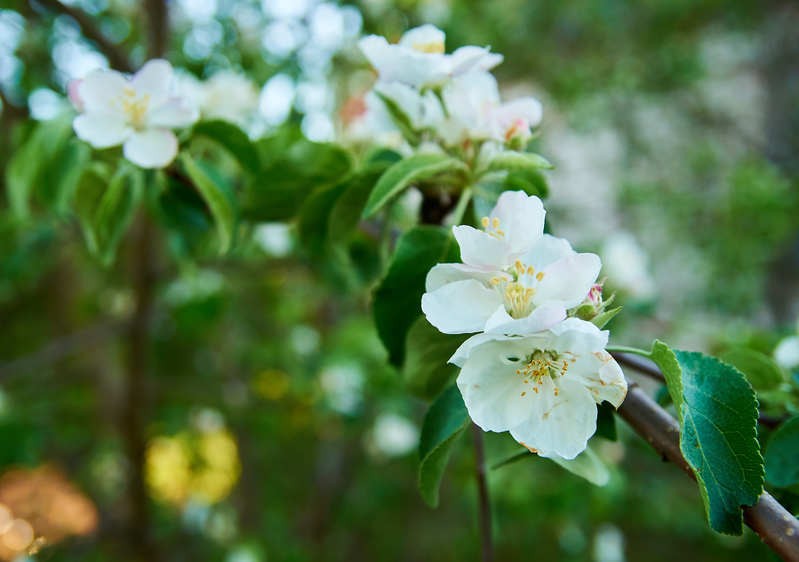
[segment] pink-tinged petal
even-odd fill
[[[530,250],[542,237],[546,212],[541,201],[538,197],[528,195],[522,191],[508,191],[501,194],[491,214],[491,218],[499,219],[499,227],[502,231],[510,253],[514,259],[519,258]]]
[[[90,144],[95,148],[102,149],[120,145],[130,136],[132,130],[122,118],[112,114],[100,113],[86,113],[77,116],[73,122],[73,128],[78,138]]]
[[[453,233],[460,247],[461,259],[465,264],[488,271],[502,270],[510,265],[508,247],[504,239],[496,237],[467,225],[453,226]]]
[[[165,60],[159,59],[154,59],[147,62],[131,79],[131,84],[138,95],[146,94],[149,95],[149,102],[151,106],[158,106],[164,103],[168,99],[172,87],[173,71],[171,64]]]
[[[176,98],[172,98],[165,103],[152,109],[147,116],[147,123],[149,127],[164,128],[181,128],[190,126],[198,120],[199,116],[199,111],[182,100]]]
[[[79,79],[75,79],[70,81],[67,85],[67,91],[68,97],[73,106],[76,110],[80,112],[84,111],[84,103],[80,95],[79,89],[81,84],[83,80]]]
[[[543,378],[544,385],[539,392],[540,399],[534,402],[535,409],[526,421],[510,429],[511,436],[525,446],[545,457],[558,457],[566,459],[572,459],[585,450],[589,438],[595,433],[597,413],[596,405],[589,391],[577,381],[570,381],[567,375],[554,382],[549,378]]]
[[[508,275],[500,271],[489,271],[464,264],[448,263],[435,265],[428,273],[426,277],[426,291],[431,292],[446,284],[467,279],[474,279],[487,284],[492,279],[498,277],[509,279]]]
[[[566,308],[558,303],[546,303],[534,309],[527,317],[516,319],[508,314],[504,307],[497,311],[486,321],[485,332],[522,336],[529,335],[549,329],[566,319]]]
[[[546,267],[543,271],[544,275],[537,287],[533,302],[537,304],[541,304],[552,301],[558,302],[567,308],[571,308],[583,302],[598,276],[601,268],[601,261],[597,255],[588,253],[581,253],[563,258]]]
[[[486,320],[501,304],[501,299],[498,293],[492,289],[488,289],[479,281],[468,279],[447,284],[431,292],[425,293],[422,298],[422,310],[430,323],[442,332],[450,334],[478,332],[483,330]]]
[[[78,84],[76,94],[83,104],[83,109],[87,112],[123,113],[119,101],[128,85],[127,79],[121,74],[115,71],[101,69],[92,72]]]
[[[178,143],[176,136],[171,131],[163,129],[149,129],[144,131],[134,133],[125,143],[123,148],[124,156],[133,163],[143,168],[162,168],[170,164],[177,157]]]
[[[462,395],[471,419],[485,431],[506,431],[526,422],[536,410],[536,403],[542,396],[534,392],[530,383],[524,383],[524,378],[515,372],[524,366],[524,360],[530,350],[518,340],[488,342],[475,347],[464,364],[456,381]]]

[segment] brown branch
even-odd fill
[[[58,0],[36,0],[37,3],[51,11],[69,16],[76,22],[81,31],[84,38],[91,42],[108,60],[111,67],[122,72],[133,72],[135,68],[127,54],[105,36],[91,17],[81,10],[63,3]]]
[[[675,464],[695,480],[694,474],[681,452],[679,441],[679,425],[676,420],[651,399],[640,387],[632,383],[625,400],[618,410],[618,414],[663,457]],[[756,532],[763,542],[787,562],[799,562],[799,521],[773,498],[768,492],[764,491],[754,506],[743,506],[744,523]]]
[[[164,56],[168,48],[169,22],[168,8],[165,0],[144,0],[144,10],[147,20],[147,46],[148,58],[160,58]]]
[[[482,554],[482,562],[493,562],[494,558],[492,531],[492,520],[488,486],[486,474],[485,459],[483,440],[483,431],[476,424],[472,423],[472,429],[475,457],[475,474],[478,490],[479,509],[478,512]]]

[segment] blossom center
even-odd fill
[[[120,101],[121,109],[126,116],[129,123],[136,129],[141,129],[145,124],[145,120],[149,107],[150,98],[149,94],[144,94],[139,96],[133,88],[128,87],[123,90],[123,95]]]
[[[481,224],[485,232],[491,236],[495,238],[500,239],[504,238],[505,232],[500,228],[501,224],[499,217],[488,217],[486,216],[481,219]]]
[[[416,42],[412,44],[412,49],[419,52],[427,54],[443,54],[445,51],[445,46],[443,41],[432,41],[428,42]]]
[[[527,358],[525,363],[514,372],[521,377],[524,384],[532,384],[532,391],[536,393],[540,392],[543,382],[546,377],[555,380],[567,374],[570,364],[575,361],[574,357],[568,353],[562,354],[552,350],[536,350]],[[556,384],[553,391],[556,397],[560,392]],[[522,395],[526,395],[526,390]]]
[[[500,292],[507,312],[511,317],[516,319],[523,318],[529,315],[535,307],[533,300],[536,293],[536,287],[546,274],[542,271],[537,272],[533,266],[526,265],[517,259],[513,266],[506,271],[507,276],[498,276],[491,279],[490,283]]]

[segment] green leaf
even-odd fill
[[[772,358],[761,352],[742,347],[730,349],[721,355],[722,360],[732,365],[744,373],[751,384],[758,391],[766,391],[775,390],[786,381],[782,370]]]
[[[426,503],[432,507],[437,507],[439,498],[439,490],[442,478],[456,439],[470,425],[470,420],[459,390],[454,385],[447,390],[432,404],[425,417],[420,435],[418,486],[421,494]]]
[[[602,403],[598,405],[597,427],[595,435],[612,441],[616,441],[618,437],[615,422],[615,409],[612,404],[603,401]]]
[[[338,199],[332,209],[331,214],[333,220],[329,221],[328,234],[332,244],[340,243],[349,238],[360,222],[362,212],[372,189],[380,175],[385,169],[385,165],[379,163],[371,166],[359,174],[349,182],[345,190]]]
[[[406,347],[406,355],[402,371],[405,384],[411,393],[421,398],[431,400],[440,394],[442,390],[452,382],[459,370],[456,366],[446,363],[459,346],[467,339],[468,335],[457,335],[443,334],[429,324],[424,317],[420,317],[415,320],[407,334]]]
[[[763,490],[764,469],[757,439],[758,406],[753,389],[739,370],[712,357],[696,352],[674,351],[661,342],[655,342],[651,357],[660,367],[666,379],[670,394],[678,412],[681,426],[680,445],[683,454],[696,476],[711,528],[724,534],[742,534],[742,505],[754,505]]]
[[[337,145],[321,143],[313,143],[304,139],[297,141],[287,149],[279,140],[284,139],[288,142],[292,137],[286,134],[274,138],[261,139],[258,144],[261,161],[266,163],[260,173],[248,183],[242,197],[242,215],[253,221],[286,221],[294,219],[306,199],[318,189],[343,182],[351,172],[353,164],[351,154]]]
[[[766,480],[770,485],[782,488],[790,487],[799,484],[799,416],[795,416],[781,424],[770,437],[765,450],[765,462]]]
[[[104,265],[110,265],[114,260],[119,243],[130,225],[143,192],[142,172],[132,167],[122,166],[113,177],[107,189],[100,200],[94,219],[94,229],[99,255]]]
[[[429,270],[437,263],[454,262],[458,260],[458,248],[449,230],[441,227],[419,226],[408,231],[399,239],[386,276],[374,293],[373,311],[376,327],[381,340],[388,351],[390,363],[400,366],[405,358],[405,342],[408,331],[413,323],[421,314],[421,298],[425,289],[425,279]]]
[[[347,182],[317,189],[305,202],[300,210],[297,223],[299,242],[312,255],[318,255],[324,252],[325,246],[329,243],[328,230],[331,218],[337,220],[336,214],[330,212],[348,186]]]
[[[554,457],[549,459],[563,468],[597,486],[604,486],[610,481],[610,471],[604,462],[590,446],[575,458],[570,460]]]
[[[419,135],[416,131],[409,117],[396,102],[389,97],[377,91],[376,94],[383,103],[392,120],[402,135],[410,144],[415,146],[419,141]]]
[[[394,164],[381,176],[370,195],[363,213],[364,219],[372,216],[391,200],[408,187],[419,181],[428,180],[446,172],[459,172],[463,173],[467,171],[465,165],[457,159],[441,154],[416,154]]]
[[[243,169],[253,174],[258,174],[261,169],[260,157],[255,147],[246,134],[237,126],[229,122],[221,120],[200,121],[193,129],[193,134],[204,136],[216,142],[230,153],[239,163]]]
[[[544,198],[548,192],[546,181],[542,175],[536,171],[528,172],[494,173],[483,177],[473,186],[474,206],[474,214],[478,219],[485,216],[489,216],[499,197],[504,191],[523,191],[528,194]]]
[[[622,309],[623,307],[620,306],[604,311],[592,319],[591,318],[591,322],[601,329],[605,327]]]
[[[186,153],[180,158],[188,176],[208,207],[216,225],[220,243],[220,253],[228,252],[232,244],[235,229],[236,213],[232,202],[226,190]]]
[[[497,171],[527,171],[531,170],[536,171],[542,169],[551,169],[554,167],[543,157],[534,153],[526,153],[511,151],[504,151],[495,155],[489,162],[486,171],[490,172]]]

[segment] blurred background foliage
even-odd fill
[[[291,168],[291,156],[279,156],[289,140],[347,138],[347,117],[373,79],[354,45],[360,33],[379,33],[395,39],[408,27],[429,21],[447,30],[449,46],[486,44],[506,56],[497,73],[507,93],[535,93],[546,107],[538,150],[558,166],[549,176],[552,231],[602,255],[608,283],[626,309],[611,325],[614,341],[647,346],[654,336],[684,348],[715,351],[744,344],[770,354],[780,337],[793,331],[799,308],[799,195],[799,10],[793,2],[742,0],[566,1],[369,0],[339,4],[314,0],[178,0],[171,3],[170,61],[201,78],[228,67],[246,72],[260,87],[259,114],[247,127],[252,135],[270,134],[259,146],[274,171]],[[232,562],[328,560],[470,560],[478,553],[471,447],[456,451],[437,511],[426,508],[415,490],[418,430],[424,407],[409,397],[373,331],[367,291],[380,276],[380,251],[367,231],[358,233],[346,260],[330,260],[297,245],[297,229],[278,222],[239,227],[234,251],[221,259],[202,247],[211,224],[201,212],[173,219],[196,229],[163,231],[150,375],[146,382],[146,475],[151,505],[152,560],[221,560]],[[124,434],[118,414],[125,399],[121,370],[125,324],[132,305],[130,274],[103,267],[87,253],[75,222],[37,208],[32,221],[18,223],[3,188],[0,223],[0,471],[0,525],[13,514],[19,522],[0,537],[0,560],[27,554],[40,560],[134,560],[123,539],[129,531]],[[589,560],[692,560],[761,560],[771,556],[752,534],[733,539],[708,531],[696,487],[620,425],[621,441],[602,443],[599,453],[616,464],[609,486],[598,489],[542,460],[522,461],[491,472],[498,559]],[[53,119],[64,111],[66,83],[109,61],[50,0],[0,0],[0,162],[3,168],[34,120]],[[130,0],[73,0],[67,5],[86,14],[107,38],[138,65],[144,62],[146,29],[142,6]],[[64,494],[68,525],[51,513],[49,496],[3,490],[52,489]],[[498,462],[516,450],[508,435],[488,435],[489,462]],[[293,213],[259,209],[242,202],[243,214],[256,221],[283,221]],[[318,161],[309,181],[322,182],[331,165]],[[123,244],[122,264],[132,250]]]

